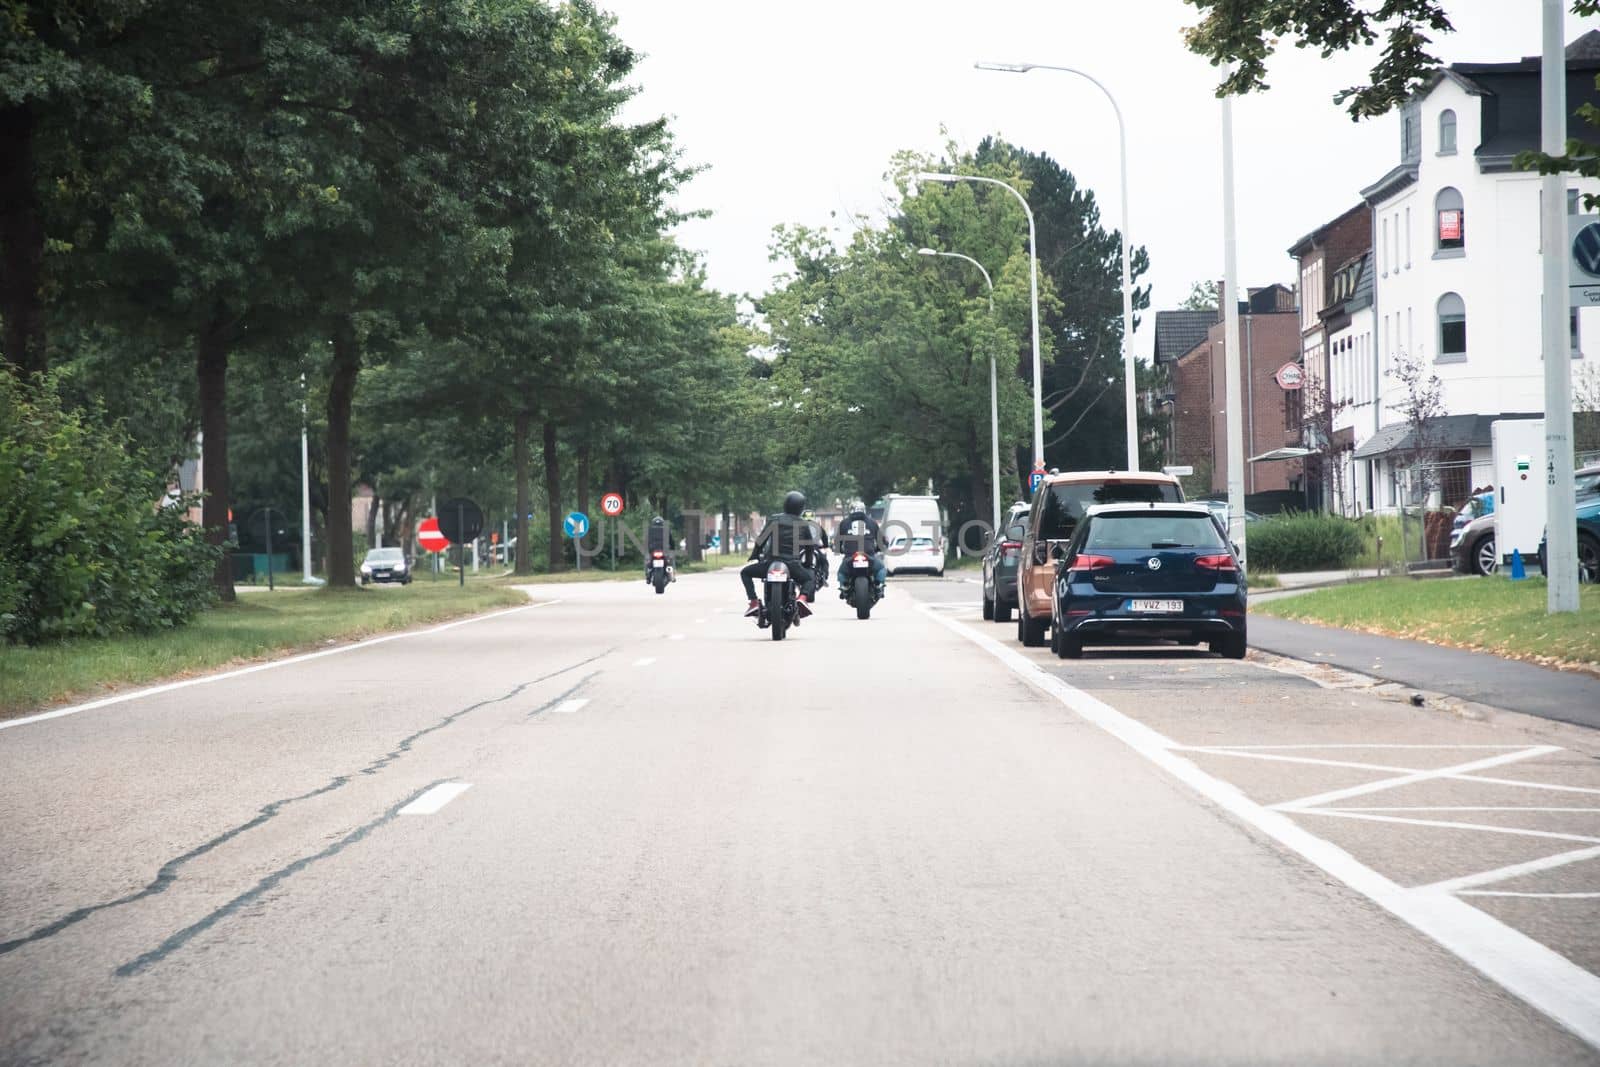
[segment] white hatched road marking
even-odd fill
[[[1181,754],[1184,748],[1155,730],[1064,681],[1024,655],[923,604],[920,609],[929,618],[984,649],[1033,686],[1058,700],[1083,720],[1097,726],[1228,813],[1249,824],[1387,910],[1593,1046],[1600,1048],[1600,978],[1544,945],[1449,892],[1446,884],[1408,889],[1360,862],[1353,855],[1297,824],[1287,811],[1259,805],[1233,784],[1210,775]],[[1460,773],[1463,765],[1419,774],[1415,781],[1443,777],[1475,778]],[[1541,745],[1509,754],[1520,759],[1559,749]],[[1386,789],[1402,783],[1392,779],[1380,785]]]
[[[1572,892],[1568,893],[1552,892],[1529,892],[1507,891],[1477,890],[1462,890],[1458,895],[1467,896],[1519,898],[1544,899],[1600,899],[1600,892]]]
[[[565,701],[551,709],[551,713],[566,714],[576,713],[589,702],[588,698],[573,698]]]
[[[1419,887],[1423,890],[1446,892],[1457,892],[1461,890],[1508,880],[1524,875],[1538,873],[1558,867],[1600,856],[1600,847],[1591,847],[1559,853],[1490,870],[1462,876]]]
[[[1386,823],[1461,829],[1517,836],[1527,836],[1588,843],[1600,843],[1600,837],[1442,820],[1432,820],[1380,815],[1344,809],[1307,807],[1286,809],[1293,814],[1320,815]]]
[[[427,790],[410,803],[401,808],[397,814],[404,815],[430,815],[436,813],[458,796],[471,788],[471,783],[451,782],[437,785]]]
[[[1417,770],[1396,777],[1331,791],[1273,805],[1278,810],[1290,811],[1322,805],[1335,801],[1440,778],[1458,778],[1466,776],[1471,772],[1562,751],[1560,746],[1534,746],[1500,755],[1429,770]]]

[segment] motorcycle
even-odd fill
[[[874,567],[870,556],[863,552],[854,552],[848,562],[841,580],[841,594],[856,611],[859,620],[868,620],[872,608],[882,596],[882,590],[874,578]]]
[[[650,575],[650,581],[658,595],[664,594],[666,586],[672,580],[671,569],[663,551],[655,550],[651,552]]]
[[[771,560],[768,565],[764,578],[764,597],[757,623],[759,628],[770,628],[773,641],[783,641],[787,631],[796,621],[798,614],[798,589],[786,563],[781,560]]]

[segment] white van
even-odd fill
[[[942,577],[945,567],[946,536],[944,513],[937,496],[888,494],[872,506],[868,513],[878,522],[884,545],[884,563],[888,574],[915,571],[931,572]]]

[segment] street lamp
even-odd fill
[[[1000,481],[996,359],[991,345],[990,365],[991,432],[992,440],[992,495],[993,529],[998,537],[1000,529]],[[954,252],[942,252],[925,247],[918,250],[918,255],[960,259],[971,264],[980,271],[988,287],[989,312],[992,324],[994,310],[993,283],[988,271],[975,258]]]
[[[974,63],[977,69],[1006,72],[1023,73],[1038,69],[1064,72],[1084,78],[1097,87],[1111,104],[1118,123],[1119,139],[1121,197],[1121,258],[1123,322],[1122,344],[1125,379],[1126,438],[1128,470],[1139,470],[1135,369],[1133,338],[1130,248],[1128,222],[1128,173],[1125,126],[1121,110],[1111,92],[1097,79],[1085,72],[1074,68],[1033,63],[1017,64],[981,62]]]
[[[1035,220],[1032,211],[1023,195],[1007,182],[985,176],[922,172],[914,176],[914,181],[936,181],[946,183],[966,181],[995,185],[1007,190],[1019,201],[1026,215],[1029,231],[1030,287],[1032,322],[1032,355],[1034,420],[1033,465],[1035,469],[1043,470],[1042,382],[1038,303],[1037,253]]]

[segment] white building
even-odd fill
[[[1355,439],[1349,479],[1358,510],[1387,510],[1397,504],[1395,470],[1408,446],[1403,387],[1393,372],[1398,359],[1419,358],[1442,380],[1448,414],[1430,443],[1442,450],[1443,504],[1459,504],[1472,488],[1492,482],[1488,427],[1495,417],[1542,414],[1540,176],[1512,168],[1516,153],[1538,147],[1540,60],[1536,57],[1511,63],[1451,65],[1402,108],[1400,164],[1361,193],[1372,210],[1371,306],[1354,308],[1340,333],[1328,336],[1331,392],[1350,404],[1341,417]],[[1569,114],[1587,103],[1600,105],[1600,31],[1590,31],[1567,49],[1567,87]],[[1560,355],[1573,360],[1600,361],[1600,307],[1572,314],[1571,348]],[[1568,177],[1568,210],[1578,212],[1580,193],[1600,193],[1600,181]],[[1592,139],[1596,131],[1575,114],[1569,119],[1570,136]]]

